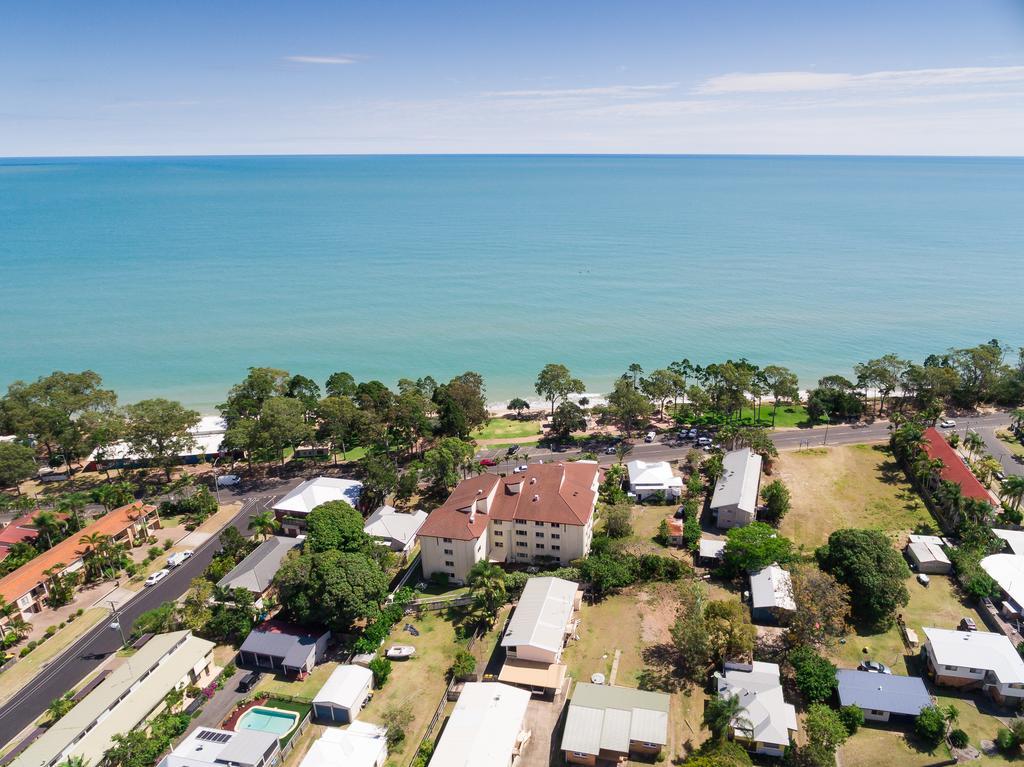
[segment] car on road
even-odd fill
[[[609,446],[604,449],[603,453],[606,455],[615,455],[617,451],[615,447],[613,446]]]
[[[228,487],[237,485],[241,482],[241,478],[237,475],[231,474],[228,474],[217,477],[216,484],[219,487]]]
[[[528,469],[528,464],[524,464],[514,468],[513,471],[514,474],[525,473]]]
[[[696,443],[697,447],[708,447],[712,445],[712,438],[705,436],[697,438]]]
[[[508,447],[506,451],[506,455],[512,455],[516,453],[520,450],[520,445],[514,444]]]
[[[951,419],[946,419],[939,424],[940,428],[947,429],[951,429],[956,428],[956,422]]]
[[[170,556],[167,561],[167,568],[172,569],[178,567],[194,555],[194,551],[190,550],[187,550],[175,553]]]
[[[650,431],[646,434],[644,439],[645,443],[653,443],[656,438],[656,432]]]
[[[967,617],[962,617],[957,627],[959,631],[969,632],[973,632],[978,630],[976,623],[973,618]]]
[[[860,663],[857,668],[861,671],[884,674],[893,674],[890,668],[881,662],[870,660],[865,660]]]
[[[263,673],[259,671],[250,671],[241,679],[238,685],[238,692],[247,693],[255,687],[261,680],[263,676]]]
[[[164,568],[153,573],[146,578],[144,585],[148,587],[154,586],[165,578],[170,574],[170,570]]]
[[[486,467],[494,467],[498,465],[496,461],[489,458],[485,458],[480,460],[479,465]]]

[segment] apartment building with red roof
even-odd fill
[[[452,581],[464,582],[474,564],[486,559],[495,563],[564,565],[589,553],[599,481],[599,469],[595,462],[581,462],[560,464],[531,464],[525,472],[504,477],[485,473],[461,482],[443,505],[431,512],[419,532],[424,575],[429,577],[437,573],[446,574]]]

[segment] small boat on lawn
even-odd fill
[[[393,660],[400,660],[409,658],[415,653],[415,649],[413,646],[405,645],[393,645],[386,652],[386,658]]]

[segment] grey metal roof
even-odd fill
[[[602,748],[628,753],[630,740],[659,744],[667,743],[668,717],[670,698],[667,694],[614,686],[577,683],[572,695],[563,735],[561,749],[596,755]]]
[[[262,594],[268,587],[286,555],[302,543],[299,539],[283,536],[273,536],[261,544],[222,578],[216,585],[221,588],[244,588],[255,594]]]
[[[240,651],[256,653],[283,659],[286,665],[300,666],[308,658],[310,650],[318,639],[311,635],[303,635],[281,631],[271,631],[255,628],[250,633],[240,647]]]
[[[793,597],[791,577],[789,573],[774,563],[750,575],[751,597],[752,605],[755,609],[768,608],[777,608],[785,610],[796,610],[796,605]]]
[[[850,669],[841,669],[836,672],[838,683],[838,692],[841,705],[854,705],[866,709],[915,716],[924,708],[931,705],[931,697],[921,678],[888,674],[881,674]]]
[[[760,455],[755,453],[749,448],[742,449],[726,453],[723,459],[723,472],[715,488],[710,507],[712,509],[728,506],[735,506],[751,515],[756,512],[758,487],[762,460]]]

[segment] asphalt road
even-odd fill
[[[110,628],[111,620],[104,620],[54,659],[25,687],[0,708],[0,743],[8,743],[42,714],[50,702],[70,690],[121,647],[119,632]],[[201,575],[219,548],[218,535],[214,535],[199,546],[192,557],[153,587],[145,588],[119,610],[120,622],[126,636],[130,636],[132,626],[139,615],[158,606],[163,602],[176,600],[186,591],[192,579]],[[234,494],[232,500],[243,500],[243,507],[229,524],[248,537],[249,517],[283,491],[284,486],[271,493],[263,490]],[[228,495],[227,491],[221,490],[221,495]]]

